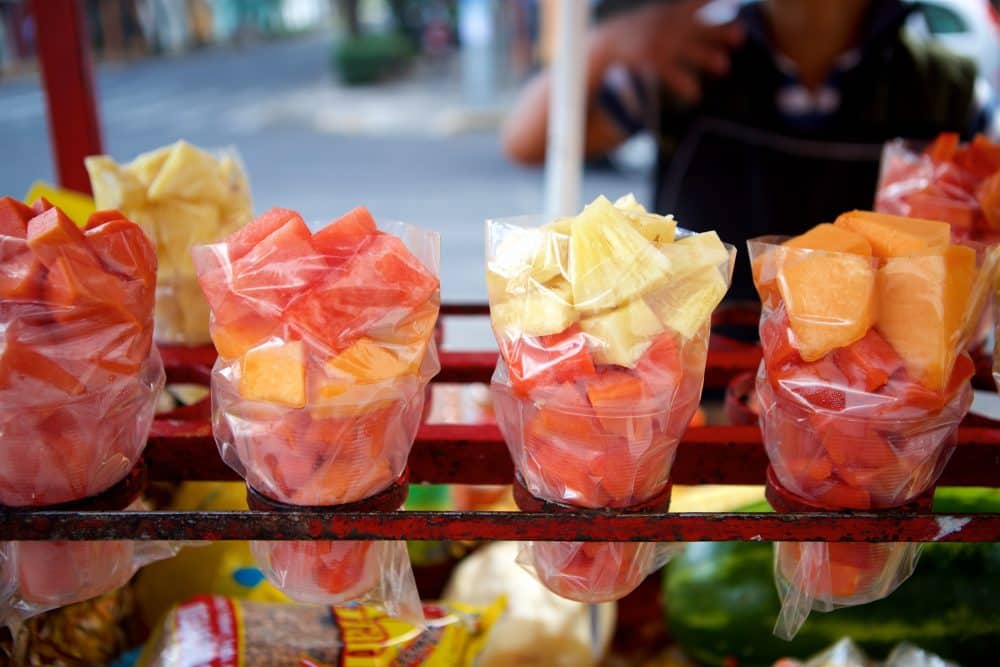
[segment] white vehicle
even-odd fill
[[[909,0],[918,7],[907,21],[906,27],[913,35],[936,40],[954,52],[972,59],[978,64],[980,76],[992,86],[993,91],[1000,91],[1000,11],[997,0]]]

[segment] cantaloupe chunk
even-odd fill
[[[306,369],[304,344],[300,341],[294,341],[276,345],[267,345],[251,348],[242,358],[238,392],[245,398],[252,400],[266,401],[297,408],[304,407],[306,402]]]
[[[962,345],[962,333],[977,274],[975,249],[957,245],[943,250],[916,256],[891,258],[878,272],[877,288],[880,307],[877,320],[877,329],[903,359],[907,371],[927,387],[936,391],[945,388]]]
[[[860,256],[840,253],[811,252],[800,258],[789,256],[778,271],[778,288],[787,310],[800,355],[807,362],[818,360],[833,350],[850,344],[862,338],[875,321],[875,271],[871,259]]]
[[[782,244],[787,247],[849,253],[867,256],[872,256],[872,246],[865,237],[846,227],[839,227],[829,223],[821,223],[803,234],[789,239]]]
[[[871,245],[872,254],[881,258],[887,258],[913,255],[932,249],[948,247],[950,240],[951,227],[947,223],[929,220],[856,210],[840,215],[835,222],[836,226],[848,229],[866,238]]]
[[[360,383],[372,383],[409,374],[416,372],[412,359],[402,359],[390,350],[369,338],[363,337],[328,362],[327,367],[331,374],[350,378]]]

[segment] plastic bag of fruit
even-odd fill
[[[328,607],[257,603],[216,596],[199,596],[175,608],[154,633],[139,659],[139,667],[171,667],[182,664],[258,667],[282,667],[352,665],[408,665],[430,667],[472,667],[504,606],[503,598],[488,606],[476,607],[459,603],[428,603],[423,606],[428,626],[420,628],[389,616],[375,608],[357,605]]]
[[[200,280],[212,311],[212,336],[220,356],[212,373],[213,429],[223,459],[259,493],[283,504],[323,506],[355,502],[384,490],[401,476],[422,415],[427,382],[440,369],[432,333],[439,309],[438,235],[397,223],[378,231],[369,213],[362,206],[313,234],[295,211],[272,209],[220,243],[195,247],[194,257]]]
[[[16,635],[16,626],[24,620],[49,610],[90,599],[107,593],[125,585],[139,568],[147,564],[176,554],[177,546],[167,542],[127,541],[15,541],[0,544],[0,623],[8,625]],[[143,508],[141,501],[136,501],[126,511]]]
[[[101,493],[125,478],[143,452],[164,374],[159,354],[152,342],[156,260],[153,247],[140,228],[114,211],[95,212],[83,230],[42,199],[30,208],[8,197],[0,200],[0,452],[0,506],[39,506],[65,503]]]
[[[192,246],[217,241],[236,231],[251,219],[253,210],[245,170],[235,149],[207,152],[181,140],[173,144],[139,155],[129,163],[119,164],[107,155],[89,157],[85,160],[97,208],[117,209],[140,225],[155,245],[158,261],[155,324],[155,339],[164,343],[196,345],[209,342],[209,310],[200,288],[190,254]]]
[[[948,224],[854,210],[793,239],[763,238],[749,242],[755,282],[763,304],[760,328],[763,357],[757,382],[762,430],[770,462],[781,485],[795,495],[829,509],[870,509],[902,506],[933,486],[954,449],[956,428],[971,404],[970,378],[975,370],[965,349],[991,289],[999,249],[952,244]]]
[[[791,641],[812,611],[828,612],[838,608],[861,605],[885,598],[913,574],[923,545],[916,543],[866,543],[783,542],[775,544],[775,579],[782,606],[775,627],[775,635]]]
[[[951,225],[953,238],[992,240],[1000,239],[1000,146],[983,135],[976,135],[969,144],[960,145],[958,133],[943,133],[923,149],[915,142],[897,139],[886,144],[883,151],[879,183],[876,196],[876,210],[886,213],[946,222]]]
[[[269,581],[292,599],[306,603],[332,605],[356,602],[383,608],[389,615],[419,624],[423,622],[420,603],[406,543],[401,541],[308,541],[266,542],[251,542],[251,550],[255,559]]]
[[[491,385],[497,421],[526,489],[536,498],[585,508],[624,508],[642,504],[664,491],[679,440],[700,402],[711,313],[728,288],[735,251],[721,242],[715,233],[692,234],[678,229],[674,218],[647,213],[630,195],[613,204],[601,196],[576,216],[538,225],[538,217],[488,221],[487,236],[487,278],[492,326],[501,354]],[[582,568],[623,559],[619,584],[637,579],[630,571],[656,561],[643,546],[543,545],[532,560],[540,577],[556,570],[573,579],[564,567],[582,553]]]
[[[902,643],[896,646],[883,663],[869,658],[851,639],[845,637],[829,648],[803,662],[794,659],[786,658],[775,663],[774,667],[880,667],[940,667],[959,667],[955,664],[908,643]]]

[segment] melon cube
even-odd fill
[[[403,359],[384,346],[366,337],[362,337],[327,363],[327,368],[333,376],[345,377],[359,383],[373,383],[415,373],[418,368],[414,367],[412,359]]]
[[[876,300],[875,281],[876,272],[871,259],[851,254],[817,252],[804,252],[802,257],[788,256],[778,271],[778,288],[787,310],[791,327],[796,339],[796,346],[803,360],[810,362],[820,359],[833,350],[850,344],[862,338],[875,321]]]
[[[822,223],[814,227],[805,233],[787,240],[782,245],[787,247],[849,253],[867,256],[872,256],[872,246],[866,238],[846,227],[841,227],[828,223]]]
[[[655,337],[663,331],[664,327],[649,306],[642,299],[637,299],[612,311],[580,320],[580,327],[585,334],[594,359],[598,364],[613,364],[630,368],[634,367]]]
[[[836,226],[848,229],[866,238],[870,242],[873,255],[882,258],[886,258],[913,255],[931,249],[947,247],[950,243],[951,227],[947,223],[930,220],[856,210],[840,215],[835,222]]]
[[[251,349],[242,357],[238,391],[246,399],[271,402],[295,408],[303,408],[306,402],[306,369],[304,345],[300,340],[273,345],[265,345]]]
[[[877,285],[880,306],[877,322],[878,330],[902,358],[908,372],[931,390],[941,390],[946,386],[958,355],[962,350],[962,334],[977,277],[976,254],[972,248],[955,245],[940,251],[909,257],[892,258],[879,270]]]

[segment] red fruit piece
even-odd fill
[[[936,163],[943,163],[951,160],[954,155],[959,144],[959,137],[958,133],[952,132],[942,132],[925,150],[925,154],[929,156],[932,161]]]
[[[228,248],[229,261],[235,261],[242,257],[264,239],[286,224],[296,220],[304,224],[300,215],[296,211],[280,208],[272,208],[227,238],[225,242]]]
[[[56,208],[51,208],[37,215],[28,222],[26,239],[29,247],[46,267],[51,269],[59,258],[63,258],[86,269],[94,268],[100,270],[100,264],[86,242],[84,234],[72,221]]]
[[[637,362],[635,370],[637,376],[656,394],[660,394],[671,391],[680,385],[683,377],[683,365],[680,348],[671,332],[665,332],[653,341]]]
[[[139,226],[123,218],[113,219],[92,227],[88,221],[85,237],[90,247],[107,270],[124,277],[138,279],[146,286],[154,289],[156,280],[157,260],[154,246]]]
[[[977,194],[977,198],[988,226],[993,230],[1000,229],[1000,169],[981,184]]]
[[[875,329],[871,329],[863,338],[844,348],[834,351],[834,361],[840,370],[849,377],[861,377],[866,392],[873,392],[885,385],[891,377],[903,368],[903,360]]]
[[[0,298],[7,300],[17,300],[30,301],[36,299],[40,294],[46,270],[31,251],[25,241],[14,237],[0,238]]]
[[[955,154],[954,163],[972,175],[977,181],[988,177],[1000,169],[1000,144],[994,143],[982,134],[977,134],[965,150]]]
[[[359,246],[370,236],[377,233],[376,224],[367,208],[363,206],[359,206],[329,224],[313,236],[313,242],[318,251],[326,255],[346,257],[354,254]]]
[[[365,570],[371,542],[320,542],[315,567],[315,573],[316,581],[320,588],[332,594],[340,594],[349,591],[365,579]]]
[[[584,335],[576,324],[561,333],[538,337],[523,337],[515,341],[501,340],[500,350],[508,367],[511,384],[516,394],[526,396],[537,388],[589,377],[597,373]]]
[[[871,508],[871,496],[865,489],[853,487],[835,480],[830,480],[828,488],[817,493],[817,501],[827,507],[834,509],[854,509],[865,510]]]
[[[123,220],[127,220],[126,216],[117,210],[113,209],[108,209],[97,211],[89,216],[84,227],[85,232],[93,229],[108,222]]]
[[[233,291],[255,304],[261,304],[279,313],[297,296],[326,272],[326,264],[316,253],[309,229],[298,215],[274,230],[239,258],[232,262],[231,270]]]
[[[25,239],[27,223],[35,214],[30,208],[19,201],[8,196],[0,199],[0,236],[9,236]]]
[[[39,197],[30,207],[36,216],[37,215],[53,209],[55,207],[48,200],[43,197]]]

